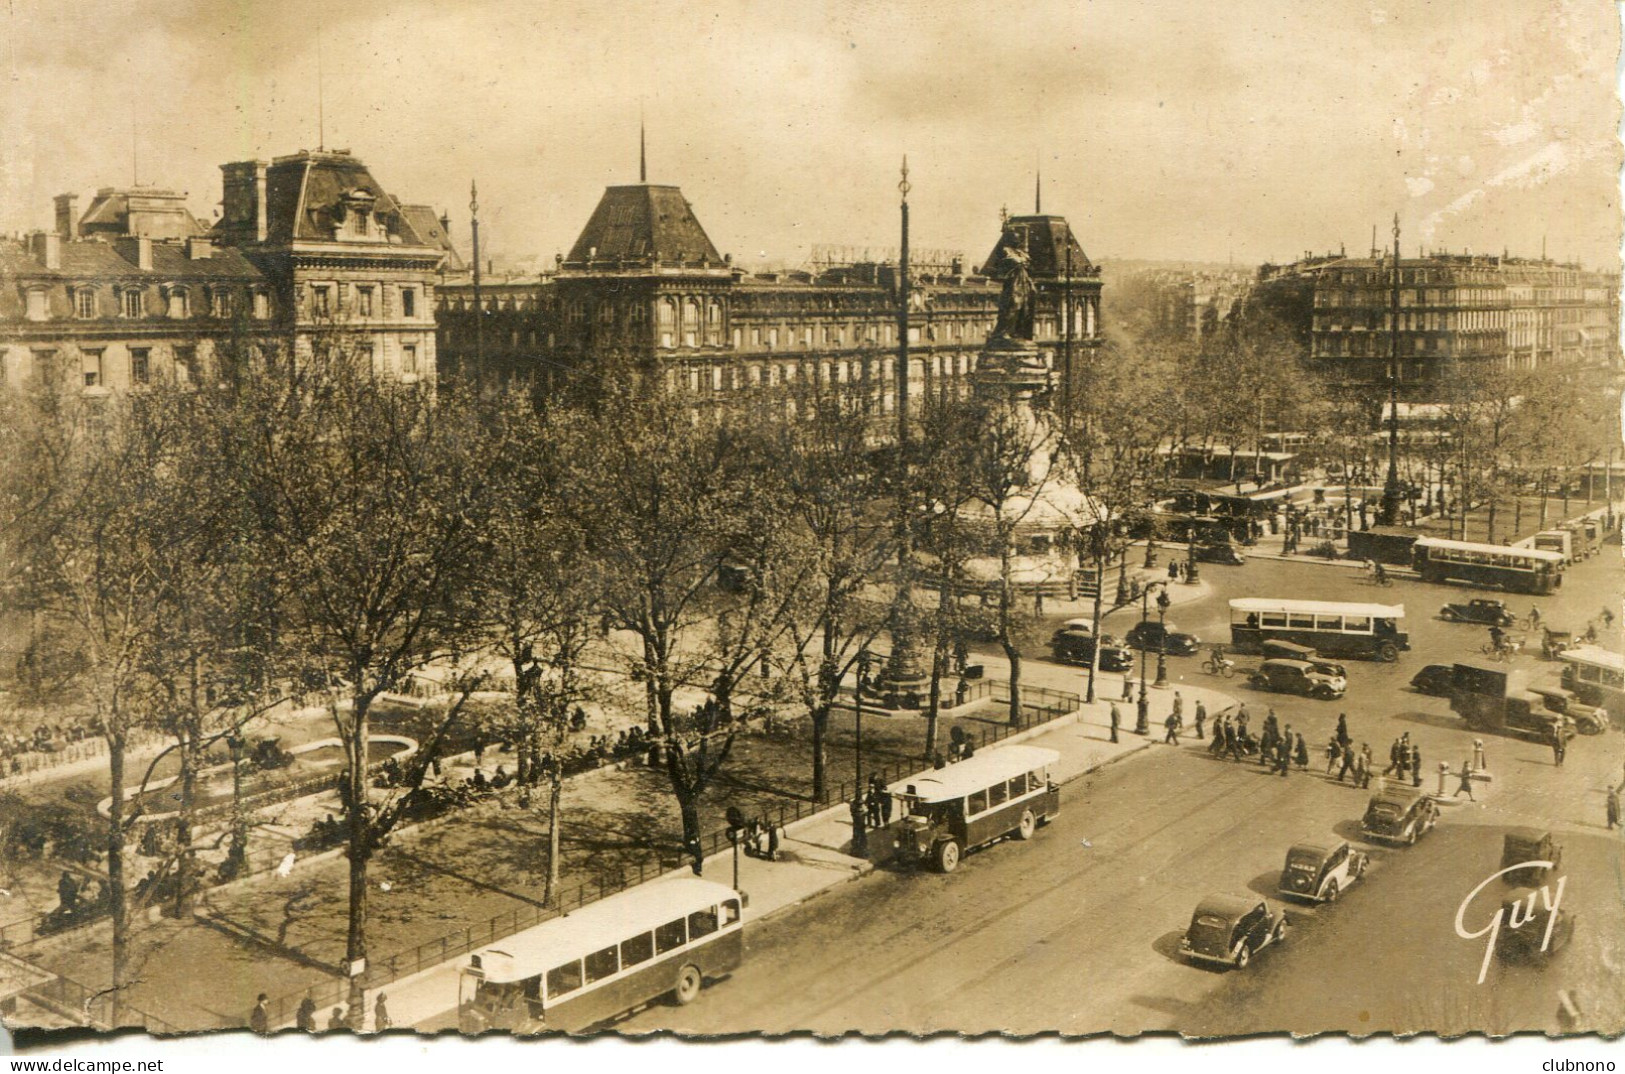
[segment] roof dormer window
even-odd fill
[[[31,321],[43,321],[49,319],[49,298],[48,291],[43,287],[31,287],[26,293],[26,318]]]

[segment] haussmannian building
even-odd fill
[[[1440,378],[1454,363],[1478,362],[1518,371],[1558,364],[1605,369],[1619,365],[1618,276],[1547,260],[1475,255],[1438,254],[1399,261],[1398,357],[1401,392],[1408,401],[1427,402],[1435,395]],[[1273,308],[1288,311],[1309,331],[1312,360],[1343,384],[1387,384],[1395,263],[1390,255],[1361,258],[1329,255],[1282,266],[1265,265],[1258,270],[1258,292],[1280,298]]]
[[[530,379],[546,392],[608,375],[653,377],[668,390],[724,400],[734,393],[799,386],[869,386],[878,411],[894,413],[899,299],[898,266],[881,260],[823,265],[816,271],[750,272],[715,247],[678,186],[642,183],[608,188],[569,252],[557,260],[555,271],[527,279],[483,280],[478,314],[470,279],[448,277],[439,288],[440,363],[446,376],[465,375],[477,366],[489,375]],[[973,271],[961,259],[911,265],[909,342],[911,395],[967,391],[980,347],[995,325],[1001,284]],[[1100,274],[1061,215],[1008,216],[1004,227],[1026,248],[1037,293],[1035,336],[1059,380],[1067,361],[1100,344]]]
[[[91,395],[139,388],[160,378],[188,381],[200,375],[224,340],[244,331],[307,348],[318,333],[335,331],[382,375],[433,385],[436,376],[435,287],[444,264],[461,267],[441,221],[428,207],[402,204],[387,194],[360,161],[345,151],[301,152],[273,160],[225,164],[221,219],[208,228],[188,211],[185,193],[145,186],[101,189],[81,215],[76,194],[58,196],[54,229],[0,242],[0,382],[20,386],[37,371],[65,377]]]

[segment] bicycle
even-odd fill
[[[1209,657],[1201,666],[1205,672],[1211,675],[1218,675],[1225,678],[1232,678],[1235,673],[1235,666],[1233,661],[1218,657]]]
[[[1518,654],[1520,643],[1505,643],[1501,645],[1485,644],[1480,647],[1480,652],[1494,661],[1501,662],[1509,662]]]
[[[1532,611],[1528,614],[1514,620],[1512,625],[1524,631],[1532,631],[1542,628],[1544,621],[1537,609]]]

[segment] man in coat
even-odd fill
[[[1195,707],[1195,713],[1194,717],[1196,737],[1200,740],[1204,738],[1204,727],[1207,717],[1205,706],[1201,700],[1198,700]]]
[[[1419,746],[1413,743],[1410,748],[1409,763],[1411,770],[1413,787],[1420,787],[1422,776],[1422,759]]]

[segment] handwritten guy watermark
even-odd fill
[[[1554,861],[1534,860],[1506,867],[1490,875],[1465,897],[1458,908],[1454,924],[1456,934],[1463,939],[1471,940],[1488,935],[1477,983],[1483,985],[1504,919],[1508,929],[1519,929],[1535,919],[1537,898],[1546,909],[1546,923],[1540,951],[1548,950],[1558,918],[1558,913],[1566,883],[1566,876],[1557,878],[1555,891],[1545,883],[1522,899],[1499,906],[1488,924],[1476,931],[1468,932],[1463,920],[1474,899],[1487,887],[1506,874],[1532,868],[1546,870],[1555,868]]]

